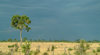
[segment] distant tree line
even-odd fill
[[[66,40],[49,40],[39,39],[35,40],[29,39],[25,37],[23,38],[23,42],[25,42],[27,40],[31,42],[74,42],[79,43],[80,41],[80,39],[72,41]],[[0,40],[0,42],[20,42],[20,40],[15,39],[17,38],[14,39],[10,38],[7,40]],[[86,42],[93,43],[99,43],[100,41],[100,40],[89,40]]]

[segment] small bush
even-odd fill
[[[77,51],[73,54],[78,55],[80,55],[80,53],[81,52]]]
[[[93,50],[93,52],[95,55],[99,55],[98,54],[96,50]]]
[[[65,53],[61,54],[64,55],[68,55]]]
[[[51,51],[53,51],[58,47],[56,47],[53,45],[52,44]]]
[[[12,49],[17,52],[19,47],[18,46],[17,44],[12,44],[14,45],[8,45],[8,48]]]
[[[43,55],[50,55],[46,52],[44,52]]]
[[[91,52],[95,53],[97,51],[94,50]]]
[[[100,47],[98,47],[97,50],[97,52],[100,52]]]
[[[50,48],[47,48],[48,53],[50,50]]]
[[[22,51],[24,54],[25,55],[29,55],[30,53],[30,44],[27,40],[23,46],[22,44]]]
[[[15,46],[13,45],[8,45],[8,48],[13,48]]]
[[[70,48],[67,50],[71,51],[74,49]]]
[[[33,53],[33,51],[30,51],[29,55],[32,55]]]
[[[80,44],[76,50],[75,55],[81,55],[79,54],[86,55],[86,51],[90,48],[90,45],[84,40],[80,40]]]
[[[18,44],[13,45],[15,46],[15,51],[17,52],[19,47]]]
[[[39,48],[38,50],[37,48],[36,51],[35,50],[34,55],[38,55],[40,52]]]

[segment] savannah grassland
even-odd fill
[[[64,52],[66,48],[66,53],[68,53],[68,48],[72,48],[74,50],[70,51],[71,55],[74,55],[75,49],[74,51],[75,46],[76,48],[78,44],[79,46],[79,43],[74,43],[60,42],[31,42],[31,50],[34,51],[38,48],[39,45],[40,47],[40,51],[39,55],[41,55],[45,52],[46,52],[48,48],[50,48],[53,44],[56,48],[54,51],[54,55],[62,55]],[[8,45],[11,45],[17,43],[15,42],[0,42],[0,51],[5,52],[5,53],[9,52],[9,50]],[[93,53],[93,49],[94,50],[98,47],[100,47],[100,43],[87,43],[90,45],[90,49],[88,50],[87,51],[88,55],[96,55]],[[23,55],[23,53],[21,53],[17,52],[17,54],[15,51],[14,55]],[[52,55],[51,52],[47,52],[50,54],[48,55]],[[20,45],[19,41],[18,43],[17,41],[18,45]],[[100,55],[99,51],[98,54],[99,55]],[[23,42],[23,44],[24,44],[24,43]]]

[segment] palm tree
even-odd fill
[[[28,32],[31,28],[28,26],[31,22],[31,20],[29,19],[30,18],[25,15],[19,16],[21,15],[14,15],[11,20],[11,26],[16,29],[20,30],[20,45],[22,45],[22,30],[24,29]]]

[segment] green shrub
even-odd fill
[[[43,55],[50,55],[46,52],[44,52]]]
[[[56,47],[53,45],[52,44],[51,51],[53,51],[58,47]]]
[[[25,55],[29,55],[30,53],[30,44],[27,40],[23,46],[22,44],[22,51],[24,54]]]
[[[96,50],[93,50],[93,52],[95,55],[99,55],[98,54]]]
[[[29,55],[32,55],[33,53],[33,51],[30,51]]]
[[[71,55],[70,51],[74,50],[71,48],[68,49],[68,54]]]
[[[85,42],[87,41],[83,40],[80,40],[80,44],[76,50],[75,55],[86,55],[86,51],[90,48],[90,45]]]
[[[38,50],[37,48],[36,51],[35,50],[34,55],[38,55],[40,52],[39,48]]]
[[[61,54],[64,55],[68,55],[65,53]]]
[[[70,48],[67,50],[71,51],[74,49]]]
[[[73,54],[78,55],[80,55],[80,53],[81,52],[77,51]]]
[[[18,44],[14,44],[12,45],[8,45],[8,48],[12,49],[17,52],[19,47],[18,48]]]
[[[18,44],[15,44],[14,46],[15,48],[16,53],[17,52],[19,47]]]
[[[50,50],[50,48],[47,48],[48,53]]]
[[[8,45],[9,50],[10,48],[10,53],[9,51],[7,55],[13,55],[14,51],[14,45]]]
[[[97,50],[97,52],[100,52],[100,47],[98,47]]]
[[[13,48],[15,46],[13,45],[8,45],[8,48]]]
[[[94,50],[91,52],[95,53],[97,51]]]
[[[53,44],[51,48],[52,54],[53,55],[54,55],[54,51],[57,47],[56,48]]]

